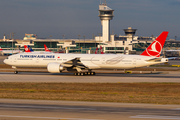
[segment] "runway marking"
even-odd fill
[[[36,119],[56,119],[56,120],[100,120],[100,119],[86,119],[86,118],[58,118],[58,117],[12,116],[12,115],[0,115],[0,117],[10,117],[10,118],[32,118],[35,119],[36,118]],[[102,120],[102,119],[101,120]]]
[[[176,109],[171,109],[174,110],[180,110],[180,108],[174,108]]]
[[[17,108],[33,108],[46,109],[68,109],[69,110],[70,109],[75,110],[73,109],[78,110],[89,110],[93,111],[97,109],[87,108],[77,108],[73,107],[75,108],[71,107],[59,107],[51,106],[53,107],[47,106],[32,106],[34,105],[30,106],[26,105],[27,106],[13,105],[1,105],[0,103],[0,107],[4,107]]]
[[[164,119],[173,120],[180,120],[180,116],[166,116],[152,115],[135,115],[137,116],[132,116],[129,118],[140,118],[153,119],[161,119],[166,120]]]

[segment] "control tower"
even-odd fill
[[[128,27],[128,29],[124,29],[125,35],[130,36],[134,36],[136,32],[137,29],[132,29],[132,27]]]
[[[101,21],[102,27],[102,36],[103,42],[111,41],[110,40],[110,19],[111,21],[114,16],[113,13],[114,15],[114,10],[113,10],[107,6],[106,1],[107,0],[104,0],[104,3],[100,3],[99,8],[99,16]]]

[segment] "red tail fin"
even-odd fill
[[[45,51],[47,52],[51,52],[45,44],[44,45]]]
[[[0,51],[2,51],[2,48],[0,46]]]
[[[150,56],[159,57],[161,53],[161,51],[163,48],[164,44],[169,32],[167,31],[163,31],[156,39],[156,40],[152,42],[150,46],[147,48],[146,49],[141,55],[148,56]]]
[[[27,46],[25,44],[24,47],[25,52],[31,52]]]
[[[105,54],[104,53],[101,46],[100,45],[101,54]]]
[[[98,51],[98,47],[97,46],[95,53],[96,55]]]

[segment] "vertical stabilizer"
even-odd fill
[[[27,46],[25,44],[24,47],[25,52],[31,52]]]
[[[45,44],[44,45],[45,51],[47,52],[51,52]]]
[[[148,45],[148,49],[147,47],[146,50],[140,55],[147,56],[159,57],[163,48],[164,44],[169,32],[167,31],[163,31],[156,39],[156,40],[151,43],[149,47]]]

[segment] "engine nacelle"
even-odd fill
[[[64,67],[59,64],[61,63],[49,63],[47,66],[47,68],[48,72],[55,73],[60,73],[63,69],[64,71]]]
[[[163,58],[162,57],[161,62],[168,62],[168,58]]]

